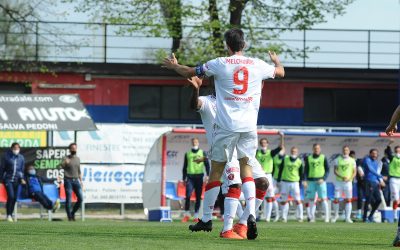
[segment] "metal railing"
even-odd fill
[[[114,63],[156,63],[156,53],[160,50],[170,51],[172,39],[167,37],[152,37],[138,31],[128,33],[120,31],[129,28],[129,24],[88,23],[70,22],[35,22],[25,23],[23,32],[15,23],[8,23],[9,30],[3,28],[5,22],[0,20],[0,60],[15,60],[83,62]],[[262,44],[275,43],[284,44],[287,49],[295,52],[298,56],[293,58],[289,52],[283,52],[281,56],[285,66],[302,67],[320,67],[327,68],[331,67],[348,68],[400,68],[400,31],[390,30],[362,30],[328,29],[293,30],[275,28],[257,28],[280,34],[279,37],[272,40],[263,39]],[[189,37],[184,35],[184,39],[201,39],[194,37]]]

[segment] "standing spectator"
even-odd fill
[[[329,167],[327,159],[325,155],[321,154],[321,148],[319,144],[314,144],[313,147],[313,154],[312,154],[305,158],[305,168],[304,172],[306,181],[304,182],[304,186],[306,189],[306,195],[307,202],[306,206],[308,207],[307,211],[309,222],[315,222],[315,211],[316,207],[315,202],[315,196],[317,192],[318,198],[320,202],[321,202],[325,212],[325,222],[328,223],[330,218],[329,213],[329,209],[327,199],[327,189],[326,180],[328,176],[329,172]]]
[[[25,180],[23,179],[24,175],[25,161],[24,156],[20,154],[20,146],[18,143],[14,142],[9,150],[5,152],[2,158],[0,169],[0,177],[3,181],[6,188],[7,196],[6,210],[7,218],[7,222],[13,222],[13,217],[12,217],[18,193],[18,188],[19,184],[26,184]]]
[[[186,192],[185,209],[185,213],[182,222],[187,222],[190,218],[190,198],[194,189],[196,195],[196,199],[195,208],[194,218],[195,222],[198,222],[198,213],[200,206],[201,202],[201,198],[203,183],[204,175],[205,171],[208,177],[210,168],[208,160],[204,151],[199,148],[199,142],[198,138],[192,138],[192,149],[185,154],[183,170],[183,180],[186,184]]]
[[[273,167],[274,167],[273,162],[275,156],[278,155],[284,146],[284,135],[282,132],[278,132],[280,139],[280,143],[278,147],[272,150],[268,149],[269,142],[267,138],[261,138],[259,142],[261,148],[256,151],[256,158],[262,167],[262,168],[265,173],[268,180],[269,184],[266,195],[264,206],[264,214],[266,222],[270,222],[270,219],[273,206],[278,207],[278,204],[275,199],[274,185],[272,185],[273,181],[272,174],[274,170]]]
[[[332,221],[334,224],[339,217],[339,200],[342,196],[343,192],[345,195],[345,213],[346,217],[345,221],[348,223],[354,223],[351,219],[352,205],[352,193],[353,189],[352,182],[356,174],[356,168],[357,168],[355,160],[349,156],[350,152],[350,148],[348,146],[344,146],[342,152],[343,154],[339,156],[335,159],[335,168],[334,172],[336,176],[335,193],[335,198],[333,202],[334,214]]]
[[[371,149],[368,156],[364,158],[363,163],[363,168],[365,175],[365,182],[366,200],[364,206],[363,222],[374,222],[373,217],[374,213],[378,208],[381,202],[380,187],[384,187],[384,184],[382,176],[379,172],[381,168],[382,163],[378,159],[378,149]],[[371,211],[368,216],[368,208],[371,204]]]
[[[355,151],[351,150],[353,151],[350,151],[350,157],[351,157],[355,160],[356,160],[357,169],[356,178],[357,198],[357,219],[362,219],[362,210],[363,200],[365,196],[365,187],[364,176],[364,172],[362,168],[362,159],[358,159],[357,160]]]
[[[61,166],[64,170],[64,184],[66,195],[66,202],[65,206],[67,215],[69,221],[75,221],[75,214],[79,209],[83,201],[83,192],[82,194],[83,184],[81,174],[80,163],[80,159],[77,155],[77,143],[70,143],[69,148],[70,154],[62,160]],[[73,207],[72,212],[71,210],[72,200],[71,202],[72,195],[73,191],[77,197],[77,201]]]
[[[273,159],[273,164],[274,168],[273,173],[273,184],[274,188],[275,196],[280,193],[280,189],[279,189],[277,184],[278,176],[280,171],[280,167],[282,163],[285,156],[285,147],[282,147],[282,149],[277,156],[276,154],[275,157]],[[276,200],[275,201],[273,207],[273,208],[275,211],[275,217],[274,222],[276,222],[278,221],[280,217],[280,213],[279,206]]]

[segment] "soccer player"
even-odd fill
[[[226,209],[224,215],[224,228],[221,236],[225,238],[237,238],[239,232],[241,238],[245,238],[246,235],[244,222],[240,223],[240,222],[235,225],[235,231],[232,231],[233,220],[236,214],[240,214],[239,218],[241,218],[243,213],[241,209],[241,204],[237,198],[227,194],[230,188],[235,189],[240,188],[241,184],[239,167],[239,163],[237,160],[236,151],[235,149],[233,160],[226,164],[223,175],[222,193],[227,196],[224,201],[224,206]],[[216,100],[215,95],[203,96],[199,96],[199,89],[202,84],[202,79],[197,77],[193,77],[187,80],[193,85],[193,91],[191,103],[191,108],[196,110],[200,113],[203,124],[206,130],[206,136],[209,141],[212,142],[212,129],[215,123],[216,107]],[[256,162],[256,167],[252,167],[254,180],[256,185],[256,211],[263,201],[268,185],[268,180],[264,172],[261,167],[261,165]]]
[[[335,168],[334,172],[336,176],[335,191],[335,198],[333,202],[334,214],[334,218],[331,220],[334,224],[339,217],[339,200],[344,192],[345,195],[345,203],[346,203],[345,207],[346,223],[354,223],[351,219],[352,203],[352,182],[356,174],[356,168],[357,168],[355,160],[349,156],[350,152],[350,148],[347,146],[343,147],[342,155],[337,157],[335,161]]]
[[[290,194],[293,196],[297,206],[296,212],[297,218],[299,222],[303,222],[303,205],[301,200],[300,187],[300,183],[303,178],[303,164],[301,160],[298,156],[298,147],[292,147],[290,152],[290,156],[285,156],[279,169],[278,182],[280,183],[281,191],[281,198],[282,214],[283,222],[287,222],[288,213],[289,209],[288,197]]]
[[[392,116],[391,120],[385,131],[388,136],[390,136],[395,135],[393,134],[397,132],[397,124],[400,120],[400,104],[396,109]],[[400,247],[400,220],[398,220],[398,228],[396,236],[393,242],[393,246],[398,247]]]
[[[211,154],[211,171],[204,198],[203,218],[196,224],[188,228],[193,231],[212,230],[211,218],[214,205],[220,186],[220,179],[224,170],[226,163],[232,160],[234,148],[236,148],[240,166],[240,173],[242,180],[242,188],[247,204],[242,217],[247,219],[247,239],[254,239],[258,236],[255,218],[255,185],[251,168],[255,165],[253,160],[257,147],[257,121],[260,102],[262,81],[265,79],[284,76],[284,69],[280,62],[278,57],[274,52],[270,52],[270,57],[275,66],[270,65],[259,59],[246,57],[242,54],[245,44],[243,30],[234,28],[227,31],[224,36],[228,51],[230,57],[219,57],[196,67],[189,67],[178,64],[175,58],[164,58],[163,66],[174,71],[186,78],[196,76],[201,77],[205,75],[209,77],[214,76],[216,92],[216,119],[213,134],[213,140]],[[236,189],[229,189],[228,195],[239,198],[240,194]]]
[[[379,172],[382,164],[378,159],[378,149],[371,149],[368,156],[364,158],[362,166],[364,170],[365,175],[366,195],[366,200],[364,206],[363,221],[368,223],[373,222],[373,216],[375,212],[378,208],[381,202],[380,187],[384,187],[383,178]],[[367,218],[369,205],[371,205],[371,212]]]
[[[314,203],[315,203],[315,194],[318,193],[318,198],[322,203],[325,213],[325,222],[328,223],[329,221],[329,211],[327,199],[327,191],[326,180],[328,176],[329,172],[329,167],[327,159],[325,155],[321,154],[321,148],[319,144],[314,144],[313,147],[313,154],[312,154],[305,158],[305,180],[304,185],[306,189],[306,197],[309,209],[307,210],[308,216],[310,222],[315,222],[315,211],[316,207]]]
[[[389,182],[391,194],[391,197],[393,202],[393,206],[394,218],[396,222],[398,219],[398,214],[397,210],[399,202],[400,196],[399,198],[400,188],[400,146],[397,146],[393,149],[395,150],[395,154],[392,153],[390,146],[388,146],[386,151],[388,155],[388,158],[390,162],[389,167]]]
[[[276,155],[278,155],[284,146],[284,137],[283,133],[279,132],[280,140],[280,145],[276,148],[272,150],[268,149],[269,142],[267,138],[261,138],[259,142],[260,146],[260,149],[258,149],[256,154],[256,158],[261,165],[267,177],[270,184],[267,191],[266,196],[266,202],[264,208],[264,215],[266,219],[266,222],[270,222],[271,214],[274,202],[276,204],[272,174],[274,170],[273,160]]]
[[[190,218],[190,200],[193,190],[195,191],[196,201],[195,203],[194,220],[197,220],[198,216],[198,212],[201,204],[201,198],[203,187],[203,180],[205,172],[208,177],[210,166],[209,168],[209,163],[204,151],[199,148],[199,138],[192,138],[192,148],[185,155],[184,159],[183,174],[183,178],[182,178],[186,185],[185,213],[182,222],[187,222]]]
[[[274,157],[273,160],[273,164],[274,168],[273,173],[273,183],[275,195],[279,194],[280,193],[280,189],[278,187],[277,183],[279,172],[280,167],[285,156],[285,147],[282,147],[282,149],[279,153],[279,154]],[[275,202],[273,204],[273,209],[275,212],[275,217],[274,222],[280,221],[279,220],[280,216],[280,212],[278,203],[275,198]]]

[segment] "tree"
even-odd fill
[[[77,3],[75,11],[89,13],[94,19],[113,24],[131,24],[127,27],[121,28],[121,32],[142,32],[147,35],[151,36],[172,38],[171,51],[176,52],[181,62],[188,64],[194,64],[205,61],[213,57],[223,55],[223,31],[231,27],[241,27],[246,32],[248,44],[247,53],[251,55],[266,56],[266,50],[273,49],[280,53],[284,52],[290,56],[295,57],[303,54],[302,50],[292,48],[278,39],[281,32],[296,29],[308,29],[319,23],[325,22],[328,15],[338,16],[344,13],[346,7],[355,0],[300,0],[296,1],[286,0],[203,0],[199,1],[187,0],[149,0],[145,1],[135,0],[128,1],[112,0],[65,0],[63,1]],[[278,27],[282,29],[274,29],[270,27]],[[166,53],[157,53],[161,56]],[[318,48],[305,48],[309,50]]]

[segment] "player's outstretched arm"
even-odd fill
[[[392,136],[393,134],[397,132],[397,124],[400,120],[400,105],[399,105],[394,112],[391,119],[389,124],[385,131],[388,136]]]
[[[187,80],[191,83],[192,89],[192,93],[191,104],[190,102],[191,109],[198,110],[201,108],[202,104],[202,102],[200,98],[199,97],[199,91],[202,84],[202,79],[196,76],[189,79]]]
[[[188,78],[192,77],[196,75],[195,68],[190,67],[182,65],[179,64],[173,52],[171,58],[165,57],[167,58],[164,58],[162,65],[168,69],[176,71],[177,73],[186,78]]]
[[[271,61],[274,63],[275,67],[275,77],[283,78],[285,75],[285,71],[283,66],[280,62],[278,55],[273,51],[268,51]]]

